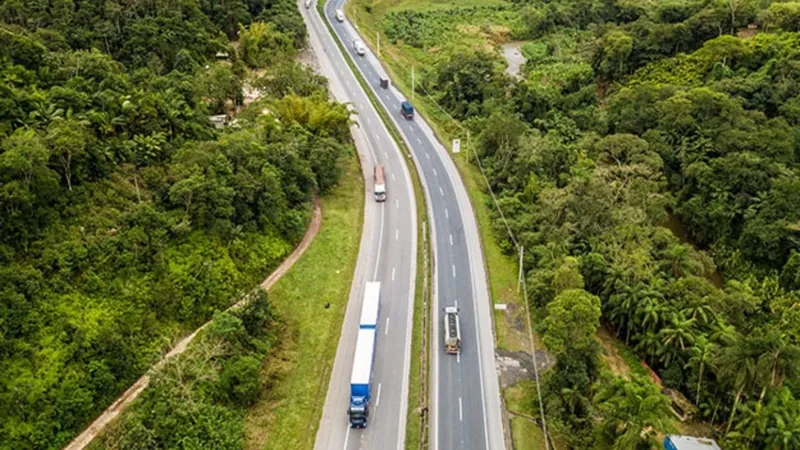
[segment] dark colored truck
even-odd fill
[[[401,115],[408,120],[412,120],[414,117],[414,109],[411,103],[407,101],[403,101],[401,105]]]

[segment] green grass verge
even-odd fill
[[[247,411],[245,422],[246,447],[252,449],[312,449],[323,406],[358,254],[363,218],[363,179],[355,152],[346,157],[346,168],[339,186],[322,198],[323,218],[321,230],[306,252],[268,293],[273,309],[286,325],[275,350],[265,363],[262,375],[268,391],[258,403]],[[330,302],[329,310],[323,306]]]
[[[511,427],[515,450],[545,450],[542,428],[541,426],[524,417],[519,416],[511,417]],[[528,413],[535,401],[535,384],[530,380],[525,380],[512,387],[506,388],[503,394],[508,410],[525,414],[530,414]]]
[[[429,309],[430,302],[423,302],[423,296],[429,297],[429,293],[423,293],[423,279],[430,274],[430,267],[425,266],[422,259],[423,249],[427,249],[429,240],[423,238],[423,233],[427,233],[427,228],[423,228],[422,223],[427,214],[427,209],[420,179],[409,150],[399,131],[353,62],[349,57],[346,50],[336,36],[329,22],[325,17],[324,6],[325,0],[319,0],[317,4],[317,10],[334,41],[339,48],[346,62],[395,142],[398,146],[409,170],[414,190],[418,220],[417,270],[415,286],[411,357],[410,368],[406,435],[405,448],[411,450],[425,447],[427,440],[427,427],[423,428],[420,410],[428,399],[422,399],[422,385],[428,381],[422,377],[423,330],[430,329],[423,324],[423,308],[427,304]],[[425,374],[429,373],[429,360],[425,359]]]

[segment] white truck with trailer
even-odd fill
[[[460,353],[461,343],[460,327],[457,308],[453,306],[445,307],[444,326],[444,340],[446,353],[451,354],[456,354]]]

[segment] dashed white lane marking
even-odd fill
[[[451,233],[449,236],[450,245],[452,246],[453,244],[453,238]]]
[[[370,118],[368,116],[366,119],[367,123],[371,125],[371,123],[372,123]]]
[[[395,181],[395,176],[392,172],[391,176],[393,181]]]
[[[392,270],[392,274],[391,278],[393,282],[395,280],[396,268],[393,268]]]
[[[385,335],[388,335],[389,328],[390,322],[390,317],[387,317],[386,321],[385,330]]]
[[[447,208],[445,208],[445,212],[446,218],[449,218],[449,213]]]
[[[457,363],[460,364],[460,350],[457,354]]]
[[[438,176],[436,169],[433,169],[433,172],[434,176]]]
[[[396,241],[399,240],[399,229],[397,229],[396,232]]]
[[[379,382],[378,389],[376,397],[376,407],[378,406],[380,402],[380,398],[381,388],[383,386]]]
[[[426,154],[427,159],[429,159],[430,161],[431,158],[429,153],[427,151]]]
[[[462,421],[463,421],[463,410],[462,399],[463,398],[459,397],[459,420]],[[380,383],[379,385],[379,393],[380,391]]]
[[[420,139],[421,138],[417,138],[418,143],[421,145],[422,143]]]
[[[396,208],[399,208],[399,199],[395,199]]]
[[[440,193],[443,197],[444,193],[442,187],[439,187]]]
[[[387,152],[384,152],[384,156],[387,161],[389,158],[389,156]]]
[[[453,276],[455,279],[456,274],[456,270],[455,265],[452,265],[452,270]]]

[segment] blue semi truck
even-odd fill
[[[350,384],[350,404],[348,410],[350,426],[354,428],[365,428],[368,422],[370,410],[371,389],[380,305],[380,282],[367,282],[362,307]]]

